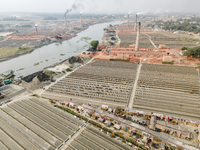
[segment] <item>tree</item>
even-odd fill
[[[186,47],[182,47],[181,50],[188,50],[190,48]]]
[[[187,50],[185,50],[183,54],[185,54],[183,55],[190,57],[188,56],[199,57],[200,55],[200,47],[193,47],[195,48],[190,48]]]
[[[99,46],[99,41],[98,40],[94,40],[92,41],[91,41],[90,45],[95,48],[97,48],[98,44]]]

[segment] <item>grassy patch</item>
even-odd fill
[[[40,96],[36,94],[31,95],[38,98],[40,98]]]
[[[24,77],[22,76],[17,77],[20,78],[20,79]]]
[[[60,54],[60,56],[64,56],[66,54]]]
[[[68,108],[63,107],[58,105],[54,105],[54,106],[64,110],[65,111],[74,115],[86,121],[87,121],[89,120],[85,117],[84,117],[77,113]]]
[[[110,61],[120,61],[129,62],[129,59],[110,59]]]
[[[162,64],[169,64],[173,65],[173,62],[162,62]]]
[[[44,60],[47,62],[48,60],[49,59]]]
[[[15,71],[20,71],[25,69],[26,68],[21,68]]]
[[[19,52],[18,50],[19,53],[23,53],[31,51],[31,48],[29,47],[20,47],[18,48]]]
[[[65,70],[68,72],[72,71],[72,69],[68,68]]]
[[[39,61],[38,63],[35,63],[34,66],[35,66],[39,65]]]
[[[15,55],[19,50],[18,47],[1,47],[0,50],[0,58],[3,58]]]

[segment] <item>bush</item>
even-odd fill
[[[162,62],[162,64],[169,64],[173,65],[173,62]]]
[[[129,59],[110,59],[110,61],[120,61],[129,62]]]
[[[72,69],[68,68],[65,70],[68,72],[72,71]]]
[[[108,132],[113,133],[113,131],[112,130],[105,127],[103,129]]]
[[[111,136],[109,137],[115,138],[115,134],[113,133],[109,135]]]
[[[126,140],[126,138],[121,134],[117,132],[114,133],[114,134],[119,137],[123,139],[124,140]]]
[[[91,43],[90,43],[92,47],[97,48],[98,44],[99,46],[99,41],[97,40],[93,40],[95,41],[91,41]]]
[[[157,142],[161,142],[161,139],[157,138],[158,137],[153,137],[153,140]]]
[[[185,51],[184,51],[183,55],[187,56],[190,57],[188,56],[199,57],[200,55],[200,47],[193,47],[195,48],[190,48]]]
[[[82,116],[79,114],[78,114],[70,109],[68,108],[63,107],[58,105],[55,105],[55,106],[68,112],[69,113],[70,113],[86,121],[88,121],[88,119],[83,116]]]
[[[181,50],[188,50],[190,48],[186,47],[182,47]]]

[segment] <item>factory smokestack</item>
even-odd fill
[[[67,26],[66,17],[67,14],[75,10],[80,7],[83,7],[82,1],[83,2],[82,0],[75,0],[75,2],[73,4],[71,8],[67,9],[67,10],[64,14],[65,22],[65,26]]]
[[[65,27],[67,27],[66,14],[64,14],[65,23]]]
[[[136,13],[135,24],[134,30],[137,31],[137,15]]]
[[[37,35],[38,35],[37,26],[35,26],[36,34]]]
[[[127,20],[127,26],[129,26],[129,15],[128,13]]]
[[[141,22],[139,22],[138,27],[137,34],[136,43],[135,50],[139,50],[139,46],[140,34]]]
[[[81,13],[80,11],[80,26],[82,26],[82,22]]]

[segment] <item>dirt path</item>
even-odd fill
[[[158,49],[158,48],[151,39],[151,36],[145,33],[141,33],[149,37],[149,40],[154,47],[154,48]]]
[[[133,88],[130,100],[129,101],[128,108],[131,109],[133,104],[136,90],[137,86],[137,82],[139,78],[141,68],[142,64],[140,64],[137,70],[137,74],[136,77]]]

